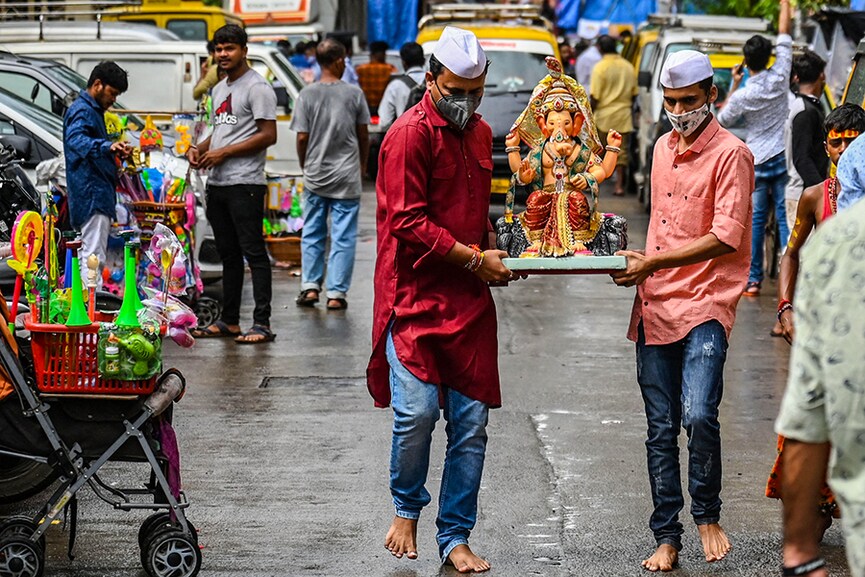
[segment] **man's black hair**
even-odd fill
[[[839,106],[830,112],[827,116],[824,123],[824,129],[826,136],[833,129],[838,132],[842,132],[848,130],[853,130],[861,133],[865,133],[865,110],[857,104],[846,103]]]
[[[215,31],[213,38],[213,42],[215,46],[221,44],[235,44],[241,47],[246,47],[248,40],[248,36],[244,29],[238,25],[234,24],[226,24]]]
[[[800,83],[809,84],[816,82],[825,69],[826,65],[826,61],[817,54],[809,49],[806,49],[803,54],[797,55],[793,60],[792,66],[793,74],[797,76]]]
[[[327,38],[316,46],[316,59],[319,65],[323,68],[329,67],[339,60],[346,57],[346,50],[344,44],[333,38]]]
[[[617,41],[609,35],[601,35],[597,40],[598,49],[601,54],[613,54],[617,53]]]
[[[213,41],[209,40],[206,45],[206,49],[208,53],[209,54],[213,54],[215,51],[215,45]]]
[[[745,44],[743,48],[745,63],[752,72],[759,72],[766,69],[772,53],[773,46],[770,40],[760,35],[753,35]]]
[[[370,54],[385,54],[389,48],[388,43],[383,41],[374,41],[369,44],[369,50]]]
[[[421,46],[415,42],[407,42],[400,48],[400,57],[407,69],[413,67],[423,67],[426,60]]]
[[[127,72],[112,61],[104,61],[96,65],[92,71],[87,84],[87,88],[91,88],[98,79],[104,86],[110,86],[122,93],[128,89],[128,76]]]
[[[434,79],[437,79],[440,74],[445,70],[445,66],[436,58],[434,54],[431,54],[429,61],[429,70],[432,74]],[[488,59],[485,66],[484,75],[487,72],[492,61]]]
[[[714,81],[714,77],[709,77],[702,80],[698,83],[698,87],[702,90],[708,95],[713,85]]]
[[[299,41],[295,46],[294,49],[294,53],[297,55],[304,55],[307,48],[307,43],[303,41]]]

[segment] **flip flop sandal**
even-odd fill
[[[332,298],[328,299],[327,310],[344,310],[348,308],[348,304],[346,299],[342,298]],[[337,304],[331,304],[335,302]]]
[[[218,320],[204,328],[197,328],[190,332],[194,338],[219,338],[236,337],[242,334],[241,331],[233,331],[229,329],[228,325],[221,320]]]
[[[239,344],[259,344],[271,342],[275,340],[276,336],[269,328],[261,325],[253,325],[249,330],[240,335],[235,338],[235,342]],[[262,338],[254,340],[247,340],[248,337],[254,335],[262,336]]]
[[[296,300],[296,305],[302,307],[313,307],[319,302],[320,298],[319,292],[314,289],[308,289],[301,291]],[[310,296],[311,294],[316,294],[315,299]]]

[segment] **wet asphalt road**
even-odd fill
[[[420,560],[394,560],[382,545],[392,514],[387,482],[390,434],[390,411],[375,409],[362,381],[370,348],[375,199],[367,185],[362,210],[357,262],[348,311],[303,310],[293,305],[300,281],[288,271],[275,271],[274,319],[277,342],[257,347],[238,346],[229,341],[201,340],[189,351],[167,346],[166,364],[182,368],[190,383],[188,394],[176,408],[175,423],[181,446],[184,487],[192,504],[188,514],[199,530],[204,559],[201,576],[338,576],[425,577],[457,574],[440,566],[436,558],[434,508],[426,510],[419,524]],[[616,287],[607,276],[533,277],[494,291],[498,310],[504,407],[492,412],[478,523],[471,542],[475,550],[491,559],[493,576],[635,576],[645,574],[638,564],[654,547],[647,525],[650,501],[644,449],[645,419],[635,376],[634,347],[625,337],[634,290]],[[710,567],[702,560],[696,530],[685,514],[686,542],[677,576],[721,575],[759,577],[777,575],[780,561],[780,505],[762,494],[776,452],[772,426],[787,375],[788,346],[770,336],[775,300],[768,289],[760,299],[742,300],[728,355],[722,416],[725,506],[722,521],[735,547],[727,559]],[[146,513],[115,512],[86,492],[81,507],[76,561],[66,560],[64,534],[60,528],[50,530],[47,576],[145,576],[138,563],[137,530]],[[602,209],[623,214],[629,219],[633,247],[643,247],[647,220],[635,198],[605,197]],[[837,525],[828,532],[824,550],[833,576],[844,576],[843,538]],[[436,430],[428,489],[436,497],[444,448],[444,432]],[[145,477],[139,467],[112,464],[104,477],[128,482]],[[247,292],[244,319],[251,317],[251,295]]]

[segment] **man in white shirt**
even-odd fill
[[[740,65],[733,69],[733,85],[727,100],[716,119],[725,127],[733,126],[742,118],[747,128],[746,143],[754,156],[755,172],[755,189],[753,193],[752,248],[751,268],[744,296],[759,296],[763,277],[765,227],[771,200],[774,204],[781,246],[786,246],[789,234],[785,205],[785,188],[788,179],[785,155],[784,128],[789,112],[790,78],[792,63],[792,39],[789,34],[791,13],[789,0],[781,0],[777,40],[775,48],[775,62],[771,68],[766,69],[772,53],[772,43],[758,34],[748,40],[743,49],[746,67],[750,73],[747,85],[739,89],[744,76],[744,67]]]
[[[590,85],[591,77],[594,67],[603,58],[595,42],[593,42],[591,46],[581,53],[577,59],[575,67],[576,69],[576,79],[584,88],[587,94],[590,94]]]

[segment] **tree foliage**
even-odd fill
[[[778,0],[684,0],[682,4],[691,6],[699,11],[709,14],[717,14],[744,17],[762,17],[776,23],[780,7]],[[827,6],[834,6],[849,7],[849,0],[793,0],[794,9],[799,8],[807,14],[815,12]]]

